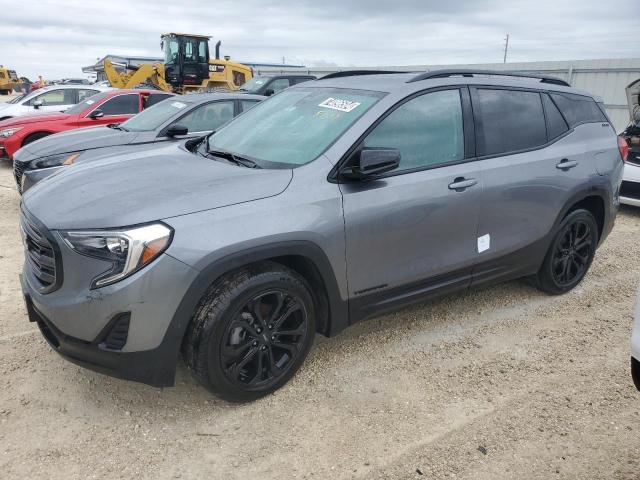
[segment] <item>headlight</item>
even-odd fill
[[[34,164],[35,168],[46,168],[72,164],[80,154],[80,152],[75,152],[73,153],[69,153],[57,154],[44,157],[37,160]]]
[[[14,128],[9,128],[1,130],[0,131],[0,138],[7,138],[11,136],[17,132],[23,129],[23,127],[12,127]]]
[[[80,254],[107,261],[112,262],[112,268],[92,280],[91,289],[97,288],[114,283],[132,274],[147,265],[160,255],[170,244],[173,232],[170,228],[163,224],[158,223],[124,230],[84,231],[73,231],[61,232],[65,242],[75,251]]]

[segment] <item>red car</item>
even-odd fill
[[[169,97],[174,94],[157,90],[140,89],[130,90],[114,90],[99,93],[68,109],[63,113],[34,114],[15,117],[0,122],[0,158],[5,157],[12,160],[15,152],[23,146],[48,135],[73,129],[117,123],[123,122],[140,111]]]

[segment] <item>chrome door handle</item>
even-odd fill
[[[448,186],[449,189],[458,191],[459,192],[464,190],[477,184],[477,181],[474,179],[466,179],[463,177],[458,177],[451,183]]]
[[[556,164],[556,168],[563,170],[567,170],[571,168],[575,167],[579,164],[578,163],[577,161],[569,161],[568,159],[564,159],[559,162],[561,163]]]

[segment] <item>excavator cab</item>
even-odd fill
[[[203,81],[209,78],[209,49],[208,42],[211,37],[189,34],[168,33],[161,36],[161,45],[164,55],[165,79],[175,90],[184,87],[196,87],[201,85]]]

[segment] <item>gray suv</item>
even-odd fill
[[[305,359],[316,333],[331,336],[364,319],[442,294],[492,282],[528,276],[543,291],[558,295],[574,288],[585,276],[597,247],[611,231],[618,206],[623,165],[616,135],[598,100],[552,77],[525,77],[506,73],[453,70],[414,74],[359,74],[344,72],[285,90],[253,108],[208,137],[158,145],[69,168],[30,189],[23,198],[21,224],[27,256],[21,280],[29,316],[57,352],[73,362],[104,373],[157,386],[172,386],[180,353],[201,384],[230,401],[249,401],[273,391],[289,380]]]

